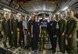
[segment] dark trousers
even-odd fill
[[[0,32],[0,40],[2,40],[3,36],[1,33],[1,30]]]
[[[24,39],[24,35],[23,31],[20,31],[19,38],[19,45],[24,47],[24,42],[25,44]]]
[[[7,40],[10,46],[12,42],[11,41],[11,37],[10,32],[4,32],[3,39],[4,48],[5,47],[7,47]]]
[[[6,45],[7,41],[8,36],[9,37],[7,33],[5,33],[3,37],[3,41],[4,47],[7,47],[7,43]]]
[[[17,47],[17,32],[14,32],[12,35],[12,47],[15,46],[13,47]]]
[[[12,39],[13,39],[11,34],[10,32],[8,38],[9,40],[9,44],[12,48],[12,42],[13,44]]]
[[[78,29],[77,31],[77,39],[78,37]]]
[[[49,36],[52,48],[53,53],[56,52],[56,48],[57,42],[57,36],[53,35],[54,34],[49,34]]]
[[[39,35],[40,34],[36,33],[34,35],[33,33],[32,44],[32,50],[37,50],[38,48],[38,43]]]
[[[31,47],[31,38],[32,40],[31,36],[33,35],[29,34],[28,33],[27,40],[28,40],[27,43],[28,48]]]

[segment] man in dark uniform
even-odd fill
[[[10,21],[12,21],[11,17],[8,21],[9,25],[9,44],[11,48],[13,47],[12,44],[12,22]]]
[[[66,25],[66,21],[61,13],[59,19],[60,17],[60,19],[58,23],[59,25],[59,39],[58,37],[59,44],[60,52],[65,53],[65,35]]]
[[[75,16],[74,18],[74,13],[75,12],[72,11],[68,12],[68,19],[66,28],[66,32],[67,42],[67,50],[68,54],[77,54],[77,35],[76,30],[77,32],[77,26],[76,28],[77,24],[77,20]]]
[[[51,20],[48,24],[47,28],[50,40],[52,48],[51,47],[50,51],[51,49],[54,54],[56,51],[57,39],[56,32],[57,28],[56,27],[57,23],[54,18],[54,16],[51,16]]]
[[[24,42],[25,44],[24,39],[24,35],[23,26],[23,22],[24,18],[23,20],[24,16],[22,16],[22,22],[21,20],[18,24],[19,32],[20,32],[19,41],[19,46],[24,47]]]
[[[31,25],[33,24],[34,20],[34,16],[32,16],[32,17],[28,22],[28,30],[29,42],[29,47],[31,47],[32,43],[32,38],[31,35],[32,37],[31,30]]]
[[[12,38],[13,41],[13,46],[16,47],[17,47],[17,32],[18,24],[18,20],[16,18],[16,13],[13,13],[13,18],[11,22],[12,22],[12,32],[11,30],[13,37],[12,35],[13,39]]]
[[[40,50],[44,50],[45,48],[46,41],[47,35],[47,25],[48,21],[44,18],[46,18],[46,15],[43,15],[42,19],[40,20],[40,24],[41,30],[40,28],[41,34],[40,40],[41,38],[40,43]]]
[[[3,35],[1,34],[2,28],[2,21],[3,15],[4,14],[0,13],[0,43],[2,41]]]
[[[5,15],[7,16],[5,16],[3,21],[2,22],[2,29],[3,39],[4,37],[3,41],[4,47],[8,47],[7,46],[6,42],[7,44],[7,38],[8,38],[10,42],[9,35],[10,31],[9,30],[9,25],[8,18],[8,14]],[[10,44],[10,43],[9,42],[9,44]]]
[[[33,36],[32,37],[32,53],[34,53],[34,51],[38,51],[38,42],[40,30],[40,23],[38,21],[38,16],[36,14],[34,18],[35,20],[32,25],[31,27],[31,31]]]
[[[78,13],[76,13],[75,16],[77,19],[77,39],[78,37]],[[78,39],[77,41],[77,48],[78,46]]]

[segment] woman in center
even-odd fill
[[[33,23],[32,24],[31,28],[32,38],[32,53],[35,53],[33,52],[38,50],[38,42],[40,31],[40,23],[38,21],[38,16],[36,15],[35,14],[34,19],[35,19]]]

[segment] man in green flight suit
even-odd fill
[[[75,16],[74,18],[74,13],[75,12],[71,11],[69,12],[68,13],[68,19],[66,28],[66,32],[67,44],[67,50],[68,54],[77,54],[77,36],[76,32],[77,28],[76,30],[77,26],[77,21]]]
[[[18,24],[18,20],[16,18],[16,13],[13,13],[13,20],[11,21],[12,25],[12,31],[11,31],[13,39],[12,40],[13,44],[11,44],[15,47],[17,47],[17,34]]]
[[[60,52],[65,53],[65,31],[66,25],[66,21],[61,13],[59,19],[60,17],[60,19],[58,23],[59,25],[59,39],[58,37],[59,41],[59,44]]]
[[[9,15],[7,14],[5,16],[2,22],[2,32],[1,32],[3,36],[3,44],[4,44],[4,46],[6,48],[7,47],[7,44],[6,44],[7,43],[7,40],[9,39],[9,22],[8,22],[8,17]],[[8,38],[8,39],[7,38]],[[10,41],[10,40],[9,40]]]

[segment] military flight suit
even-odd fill
[[[12,26],[13,36],[12,42],[13,40],[13,46],[16,47],[17,47],[17,32],[18,24],[18,20],[16,19],[15,21],[14,19],[10,22],[12,22]]]
[[[74,19],[69,19],[67,22],[66,31],[67,43],[68,41],[67,50],[68,54],[77,54],[77,38],[76,29],[77,23],[76,18],[72,18]]]
[[[60,52],[65,53],[65,36],[66,24],[66,20],[65,19],[61,19],[61,21],[60,19],[58,23],[59,25],[59,35],[58,39],[59,43]],[[63,34],[63,35],[62,36],[62,34]]]
[[[0,14],[0,40],[2,40],[3,36],[1,33],[2,26],[2,22],[1,19],[2,21],[2,16]]]
[[[42,18],[40,21],[41,31],[40,44],[40,50],[46,49],[45,48],[46,41],[47,35],[47,26],[48,22],[45,18],[44,21]]]
[[[9,19],[8,21],[9,25],[9,44],[12,48],[12,34],[11,33],[12,29],[12,25],[11,20],[13,19]]]
[[[4,32],[3,37],[4,38],[3,41],[4,47],[7,47],[6,42],[7,44],[7,37],[9,39],[9,25],[8,20],[3,20],[2,23],[2,31]],[[9,41],[10,41],[11,40],[9,40]]]

